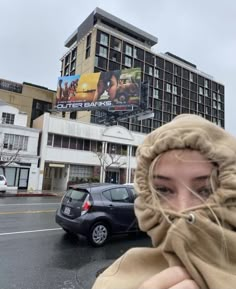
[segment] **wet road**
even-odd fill
[[[0,289],[89,289],[94,281],[97,270],[109,264],[131,247],[144,246],[150,246],[150,241],[146,236],[120,237],[113,239],[102,248],[94,248],[88,245],[85,239],[81,237],[70,237],[56,225],[54,219],[55,211],[59,204],[60,199],[56,197],[28,198],[0,198]]]

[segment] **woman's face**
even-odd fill
[[[213,168],[213,164],[203,156],[200,152],[193,150],[189,150],[172,150],[162,154],[161,158],[159,159],[154,167],[153,182],[154,187],[162,197],[160,199],[162,206],[174,209],[176,211],[180,211],[203,203],[201,199],[196,196],[197,195],[203,199],[206,200],[212,192],[210,184],[210,178]],[[195,195],[190,191],[192,190],[197,194]]]
[[[118,83],[116,78],[113,74],[110,80],[109,87],[108,86],[107,91],[109,95],[111,100],[113,100],[115,98],[117,90]]]

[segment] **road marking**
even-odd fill
[[[60,203],[60,202],[58,203],[32,203],[18,204],[20,203],[16,204],[0,204],[0,206],[4,207],[7,206],[18,206],[33,205],[59,205]]]
[[[47,210],[31,211],[21,211],[5,212],[0,212],[0,215],[4,215],[17,214],[28,214],[43,213],[48,213],[57,211],[54,209],[50,209],[52,210]]]
[[[0,233],[0,236],[8,235],[21,234],[34,233],[38,232],[53,231],[60,230],[63,228],[53,228],[51,229],[43,229],[39,230],[25,231],[12,232],[4,233]]]

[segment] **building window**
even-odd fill
[[[203,88],[201,87],[199,87],[199,94],[203,95]]]
[[[204,100],[203,96],[199,95],[198,100],[199,103],[203,104],[204,102]]]
[[[132,65],[132,59],[128,57],[125,57],[125,66],[131,67]]]
[[[171,93],[171,85],[168,83],[166,83],[166,91]]]
[[[180,67],[176,65],[174,65],[174,74],[178,76],[181,76],[181,67]]]
[[[85,56],[86,60],[90,55],[91,47],[91,33],[87,36],[86,47],[86,54]]]
[[[132,46],[128,45],[129,44],[125,44],[125,54],[131,56],[132,56]]]
[[[148,72],[150,76],[151,75],[152,77],[153,73],[153,69],[150,65],[148,68]]]
[[[180,114],[180,107],[179,106],[175,106],[174,104],[173,109],[173,114],[178,115]]]
[[[87,47],[91,45],[91,33],[87,36],[86,47]]]
[[[52,133],[48,133],[47,145],[50,146],[54,145],[53,144],[53,134]]]
[[[183,77],[184,79],[189,80],[189,71],[185,69],[183,69]]]
[[[173,73],[173,64],[171,62],[165,61],[165,70],[171,73]]]
[[[9,134],[4,134],[3,148],[5,148],[9,150],[22,150],[27,151],[28,143],[28,136],[17,135]]]
[[[82,166],[74,165],[70,165],[70,171],[69,180],[76,180],[76,178],[89,178],[93,176],[93,167],[89,166]]]
[[[68,65],[69,63],[69,57],[71,56],[67,55],[65,59],[65,65]]]
[[[69,148],[72,149],[76,149],[77,145],[77,139],[73,137],[70,137]]]
[[[2,115],[2,124],[14,124],[15,114],[7,113],[3,112]]]
[[[86,53],[85,58],[87,59],[90,55],[91,48],[89,47],[87,48],[86,49]]]
[[[154,93],[153,97],[158,99],[159,95],[159,93],[158,89],[154,89]]]
[[[71,57],[71,59],[72,61],[76,59],[77,49],[76,47],[72,52]]]
[[[193,73],[191,71],[189,77],[190,82],[193,82]]]
[[[8,91],[12,91],[18,93],[22,93],[23,85],[13,82],[6,80],[1,79],[0,82],[0,89],[6,90]]]
[[[76,64],[76,62],[74,61],[72,62],[71,63],[71,71],[75,70]]]
[[[64,148],[68,149],[69,147],[69,137],[67,136],[63,136],[62,139],[62,148]]]
[[[171,114],[167,113],[163,113],[163,120],[164,122],[168,122],[171,121]]]
[[[107,59],[105,59],[101,57],[95,57],[95,66],[96,66],[102,69],[106,70],[107,68]]]
[[[121,40],[120,40],[116,38],[114,38],[113,50],[114,49],[118,51],[121,51]]]
[[[108,52],[107,48],[106,48],[102,46],[100,46],[99,49],[99,55],[103,57],[107,58],[107,52]]]
[[[197,108],[197,103],[192,101],[190,101],[190,108],[191,110],[195,110],[196,112]]]
[[[173,94],[177,95],[177,86],[173,86]]]
[[[108,35],[103,33],[101,33],[100,36],[100,44],[102,44],[106,46],[108,46]]]
[[[176,96],[174,96],[174,104],[176,104],[180,105],[180,97]]]
[[[154,88],[159,88],[159,84],[157,79],[154,79]]]
[[[60,135],[54,135],[54,141],[53,145],[54,147],[58,147],[61,148],[62,142],[62,136]]]
[[[158,78],[159,78],[159,71],[156,67],[154,70],[154,76]]]

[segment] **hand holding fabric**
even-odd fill
[[[200,288],[196,283],[195,281],[191,279],[191,278],[187,272],[183,267],[175,266],[176,267],[171,267],[166,269],[159,273],[153,276],[144,282],[138,289],[200,289]]]

